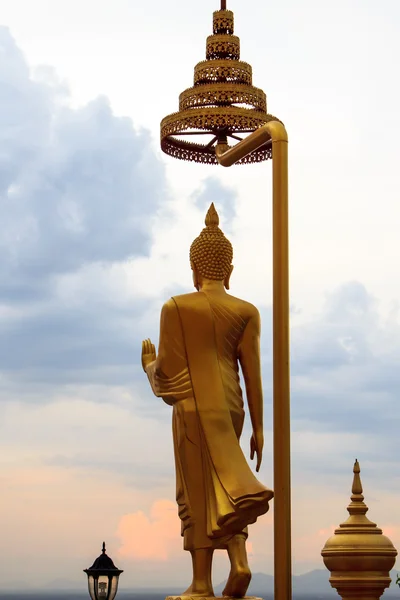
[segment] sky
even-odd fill
[[[271,308],[271,163],[226,169],[189,164],[164,156],[159,149],[159,121],[178,109],[178,94],[192,85],[194,65],[205,58],[205,38],[211,33],[212,13],[219,5],[217,0],[192,1],[82,0],[0,0],[0,195],[2,222],[0,233],[0,376],[1,588],[38,587],[63,579],[85,586],[83,570],[91,565],[105,539],[110,556],[122,570],[121,587],[158,585],[178,594],[190,579],[189,557],[183,552],[175,500],[170,408],[152,395],[140,365],[141,340],[150,336],[157,343],[160,308],[171,295],[193,290],[187,250],[202,228],[205,212],[212,200],[220,214],[221,226],[235,247],[231,292],[259,306],[262,317],[262,354],[265,401],[265,450],[260,479],[273,488],[272,455]],[[268,110],[286,123],[290,146],[290,211],[293,571],[297,574],[324,567],[319,553],[333,529],[346,519],[354,461],[358,457],[369,515],[400,549],[400,466],[399,443],[400,411],[400,287],[399,266],[400,178],[397,158],[400,133],[398,63],[400,52],[400,5],[397,0],[294,1],[228,0],[241,41],[241,59],[253,64],[253,84],[267,92]],[[273,510],[250,529],[249,560],[254,572],[273,573]],[[215,558],[214,581],[219,584],[227,575],[227,559],[222,553]],[[247,454],[251,432],[247,422],[242,446]]]

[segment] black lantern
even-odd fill
[[[84,570],[88,577],[88,587],[90,596],[92,600],[114,600],[118,589],[118,584],[119,576],[123,571],[115,567],[115,566],[112,560],[106,553],[105,542],[103,542],[102,553],[94,562],[91,568]]]

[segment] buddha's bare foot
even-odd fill
[[[213,552],[213,548],[198,548],[190,551],[192,556],[193,570],[193,574],[192,583],[186,591],[181,594],[181,596],[188,597],[214,597],[211,575],[211,571]]]
[[[212,587],[202,586],[204,585],[194,584],[192,583],[187,590],[180,594],[181,597],[187,596],[192,597],[214,597],[214,593]]]
[[[183,592],[183,593],[179,595],[181,596],[190,596],[192,593],[193,584],[191,584],[187,589],[187,590]]]
[[[222,591],[223,596],[239,598],[244,598],[250,583],[251,579],[251,573],[249,568],[243,567],[237,567],[231,569],[227,583],[224,590]]]

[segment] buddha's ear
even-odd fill
[[[199,291],[200,287],[199,276],[198,271],[196,267],[193,263],[191,263],[192,273],[192,277],[194,286],[197,291]]]
[[[230,279],[232,272],[234,268],[232,264],[230,267],[229,273],[226,276],[224,280],[224,286],[228,291],[230,287]]]

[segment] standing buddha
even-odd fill
[[[173,436],[176,472],[176,496],[185,550],[191,552],[193,568],[192,584],[180,596],[214,597],[211,576],[212,558],[215,549],[227,550],[230,561],[230,572],[223,596],[244,597],[251,578],[246,551],[247,527],[268,511],[273,492],[260,483],[249,466],[240,445],[245,413],[239,374],[239,364],[242,370],[252,429],[250,444],[250,459],[256,458],[256,472],[260,469],[264,441],[263,432],[263,401],[260,356],[260,315],[255,306],[228,293],[232,270],[233,248],[219,227],[219,217],[212,203],[205,219],[205,227],[190,247],[190,263],[196,292],[172,297],[162,307],[158,354],[149,339],[142,343],[142,364],[154,393],[173,408]]]

